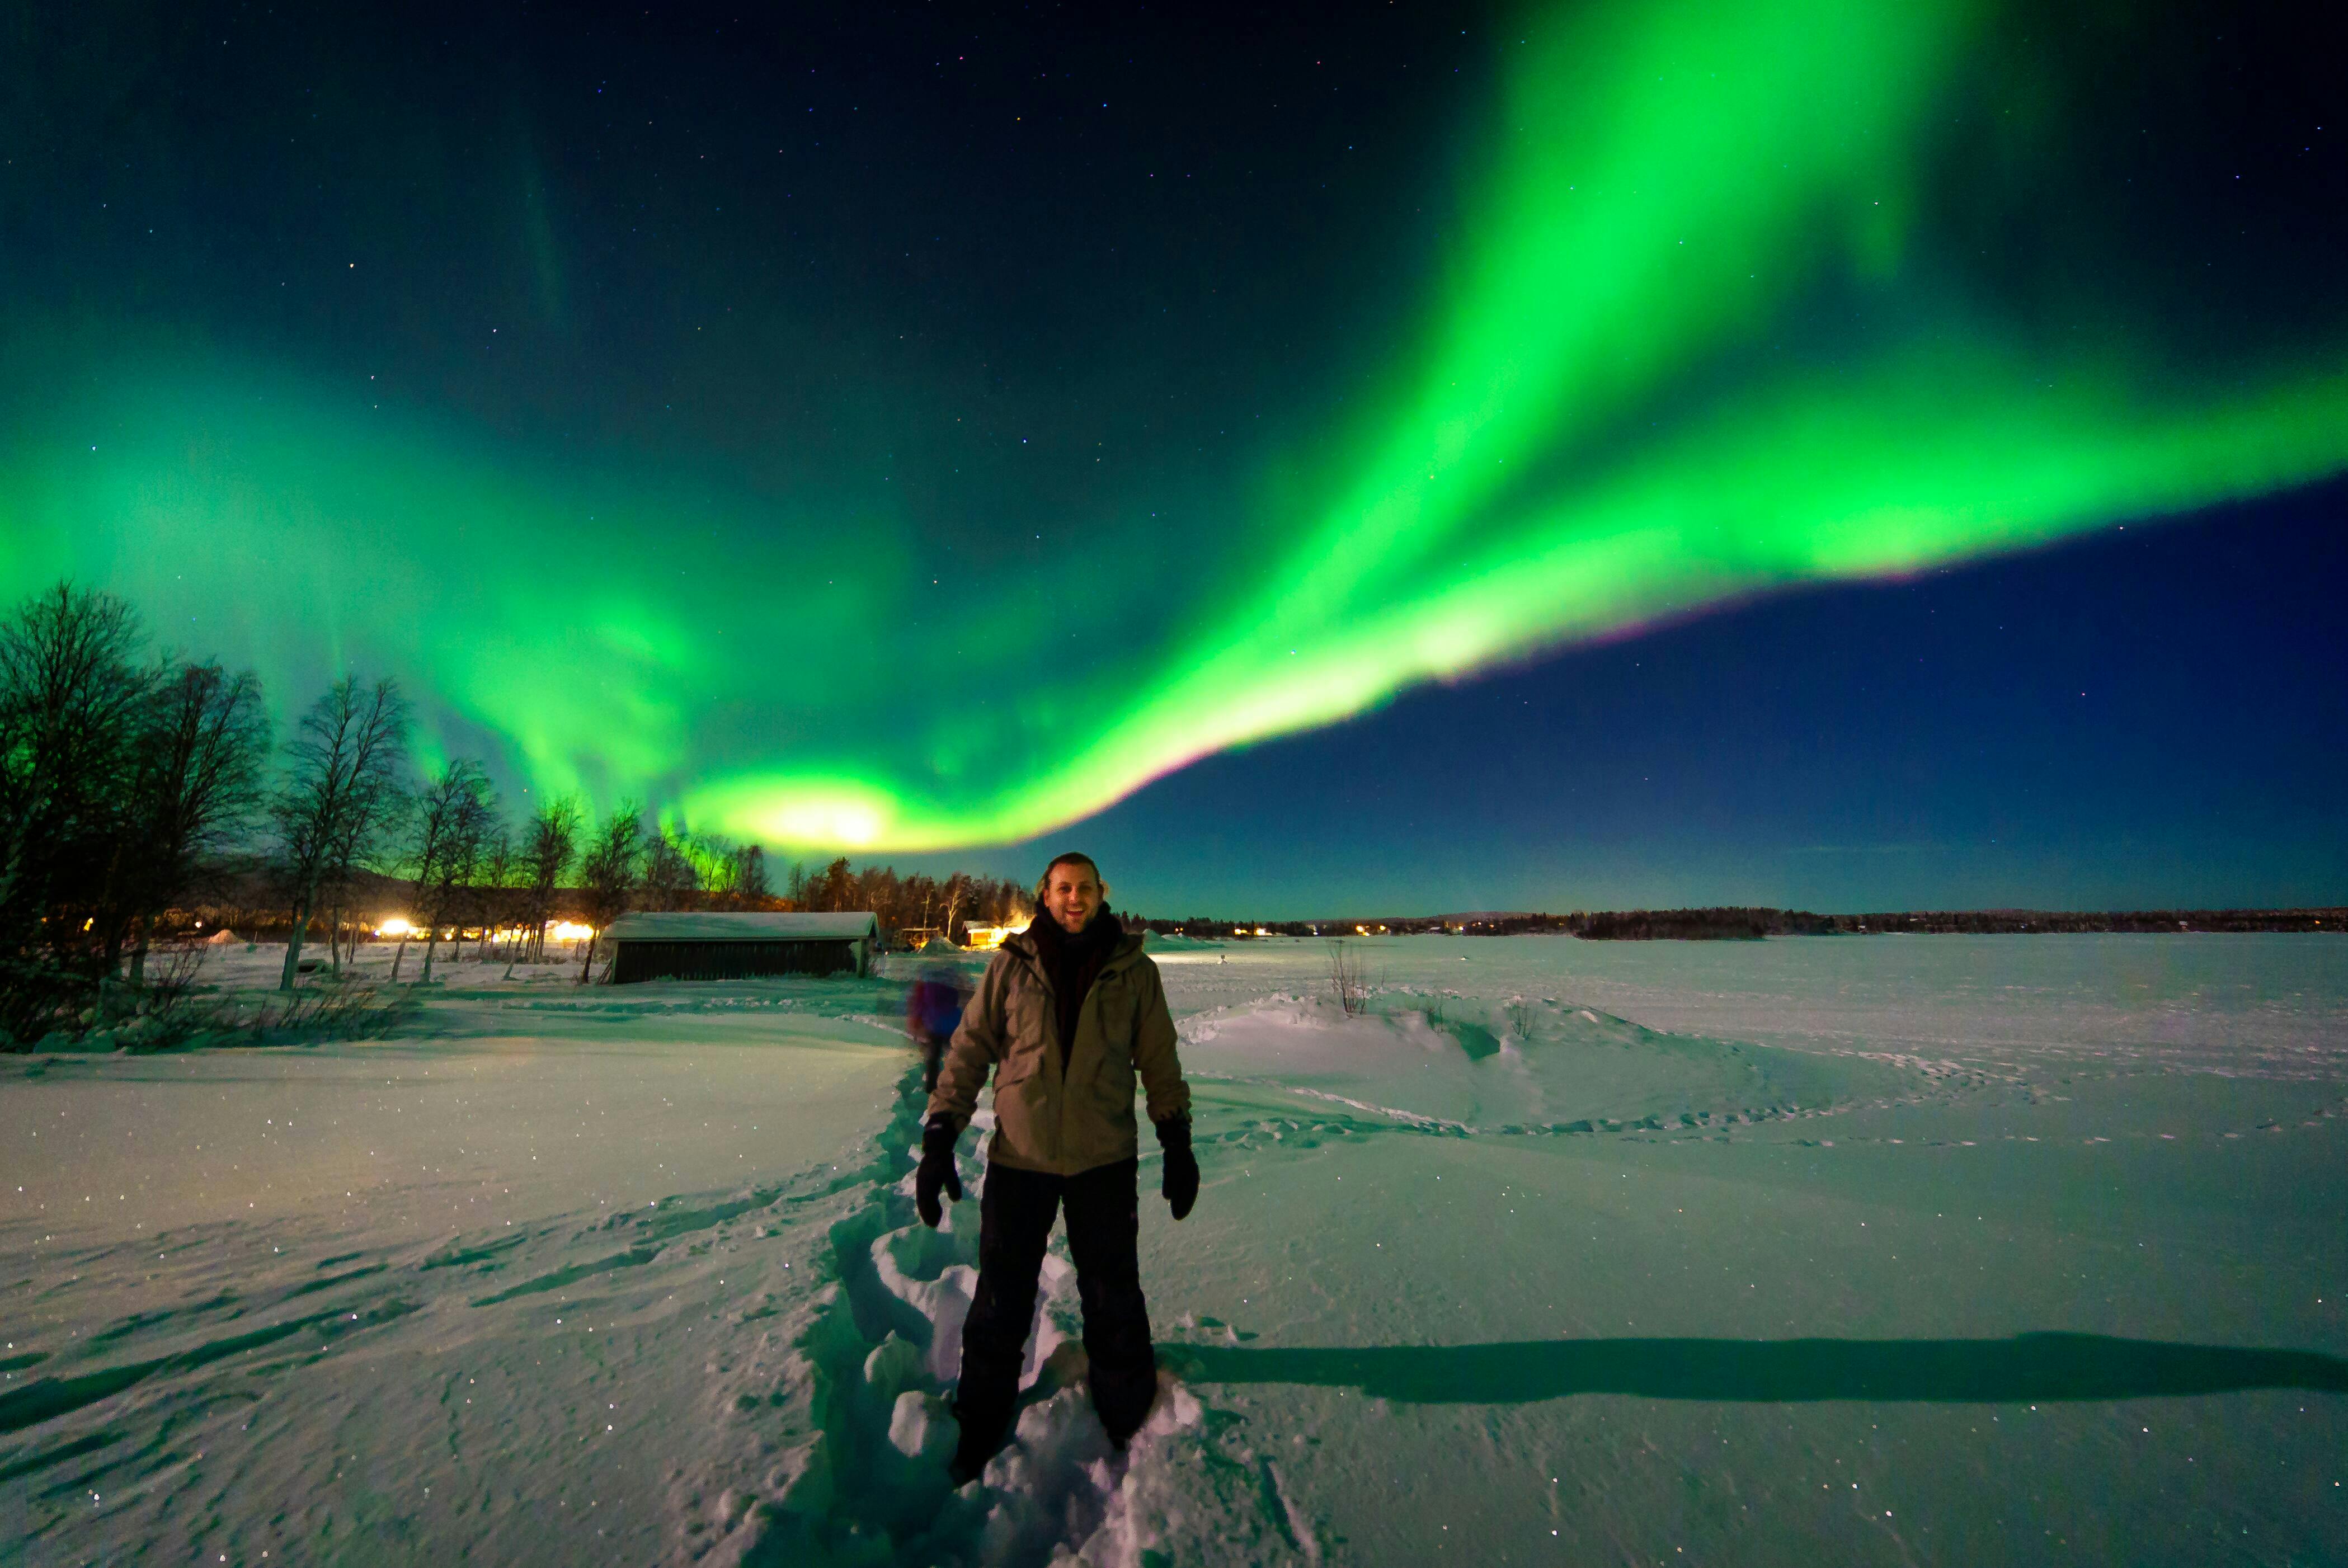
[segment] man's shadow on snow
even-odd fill
[[[1645,1338],[1510,1342],[1447,1346],[1280,1348],[1185,1345],[1160,1348],[1166,1362],[1192,1383],[1272,1383],[1348,1387],[1376,1398],[1408,1403],[1509,1404],[1587,1394],[1620,1394],[1653,1398],[1762,1402],[1841,1400],[1951,1402],[2103,1400],[2283,1388],[2348,1394],[2348,1360],[2312,1352],[2154,1342],[2079,1334],[2038,1332],[2004,1339],[1886,1340],[1807,1339],[1769,1341]]]

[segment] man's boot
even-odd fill
[[[990,1400],[966,1405],[958,1398],[952,1408],[960,1430],[955,1452],[949,1473],[957,1487],[980,1477],[988,1460],[1003,1447],[1009,1431],[1011,1409]]]

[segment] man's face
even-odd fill
[[[1051,869],[1045,887],[1044,901],[1045,909],[1064,931],[1073,934],[1082,931],[1100,908],[1104,892],[1093,871],[1081,862],[1065,862]]]

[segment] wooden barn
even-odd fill
[[[664,979],[720,980],[785,975],[869,975],[878,942],[877,920],[871,913],[664,913],[631,914],[615,922],[602,934],[613,953],[610,983],[625,984]]]

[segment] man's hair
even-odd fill
[[[1091,872],[1094,880],[1102,884],[1106,895],[1106,884],[1097,862],[1088,855],[1076,851],[1066,851],[1056,856],[1048,863],[1037,882],[1035,896],[1040,905],[1050,883],[1053,872],[1064,864],[1081,864]]]

